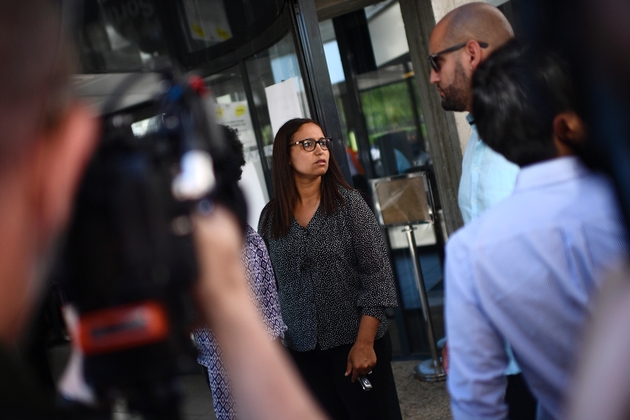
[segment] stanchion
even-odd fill
[[[425,322],[428,342],[432,359],[424,360],[413,369],[415,378],[422,381],[440,381],[446,378],[438,353],[433,328],[427,294],[418,258],[413,224],[418,223],[435,225],[433,206],[434,203],[429,180],[426,171],[370,180],[373,193],[375,207],[381,225],[385,227],[403,227],[403,232],[406,233],[413,263],[414,278],[420,297],[423,315]],[[440,242],[436,235],[436,242]]]
[[[412,258],[415,284],[419,292],[423,315],[426,326],[427,339],[432,359],[428,359],[421,362],[414,368],[414,377],[419,380],[424,381],[440,381],[446,378],[439,356],[435,339],[426,290],[424,280],[418,259],[416,243],[414,233],[414,228],[411,224],[402,229],[407,237]]]

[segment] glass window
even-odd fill
[[[82,73],[125,72],[137,71],[147,68],[158,56],[168,60],[167,38],[173,55],[184,61],[189,53],[202,52],[201,62],[229,52],[259,36],[281,15],[285,0],[180,0],[163,3],[159,9],[152,0],[86,0],[83,8],[82,27],[78,34],[78,42]]]
[[[242,76],[238,65],[204,79],[213,94],[210,99],[214,101],[212,105],[216,112],[216,119],[219,124],[223,124],[238,130],[240,139],[243,144],[246,163],[244,167],[240,185],[245,195],[248,205],[248,222],[257,229],[259,215],[263,207],[269,200],[269,195],[265,179],[264,169],[261,160],[250,108],[247,99]]]
[[[272,145],[275,134],[282,124],[292,118],[303,117],[310,118],[310,113],[301,72],[292,35],[289,34],[272,47],[257,54],[246,60],[246,67],[251,86],[255,110],[260,126],[264,149],[264,154],[268,161],[268,167],[271,167]]]
[[[410,61],[405,63],[386,66],[375,71],[357,76],[357,80],[362,108],[365,120],[374,168],[375,176],[380,177],[406,173],[430,163],[425,140],[425,128],[420,116],[413,73],[408,70],[412,67]]]
[[[284,2],[283,0],[180,0],[179,5],[179,19],[186,44],[186,48],[189,53],[212,47],[222,43],[227,43],[231,42],[234,46],[242,44],[256,37],[280,15]]]
[[[320,31],[341,123],[354,187],[365,191],[366,200],[372,201],[368,180],[417,171],[427,171],[435,200],[439,198],[432,178],[432,165],[426,140],[426,131],[423,120],[403,22],[398,2],[387,0],[361,10],[320,23]],[[426,351],[428,346],[412,261],[406,236],[399,228],[388,227],[386,231],[394,269],[401,298],[400,307],[396,309],[401,315],[391,326],[394,355],[407,355]],[[434,313],[440,313],[442,294],[442,259],[435,228],[432,224],[416,225],[415,237],[420,264],[433,313],[435,333],[438,338],[443,334],[443,320]],[[356,23],[360,28],[351,27],[350,23]],[[361,55],[362,61],[354,60]]]
[[[167,52],[159,20],[158,11],[151,0],[112,1],[102,0],[88,0],[83,3],[83,25],[77,33],[77,42],[80,59],[80,73],[124,72],[139,71],[159,57],[167,60]]]

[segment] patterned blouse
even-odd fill
[[[269,204],[263,209],[258,230],[267,244],[278,283],[278,292],[283,318],[288,327],[283,341],[290,348],[297,351],[307,351],[315,349],[317,345],[323,350],[355,342],[362,315],[370,315],[381,320],[376,336],[377,340],[384,335],[389,326],[383,309],[398,306],[392,270],[383,238],[374,214],[357,191],[339,187],[344,202],[335,213],[327,217],[320,206],[306,227],[301,226],[294,217],[288,235],[277,240],[271,239],[269,222],[267,230],[262,232],[262,223],[269,208]]]
[[[246,272],[250,287],[250,296],[257,306],[266,327],[270,340],[278,337],[282,338],[284,333],[287,328],[283,321],[280,310],[276,288],[276,282],[271,262],[264,242],[254,229],[248,225],[245,234],[245,247],[242,254],[241,259],[246,268]],[[216,416],[218,420],[237,419],[236,405],[230,390],[230,385],[228,376],[221,359],[221,351],[215,338],[208,328],[202,328],[193,332],[198,352],[198,363],[208,368],[209,380],[213,396],[213,403]]]

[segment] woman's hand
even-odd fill
[[[365,375],[371,372],[372,368],[376,365],[377,359],[373,346],[368,343],[362,343],[356,342],[351,349],[348,355],[347,367],[345,376],[352,374],[351,379],[354,383],[359,375]]]
[[[359,375],[364,375],[369,373],[376,364],[377,360],[374,348],[374,341],[380,322],[377,318],[367,315],[363,315],[361,319],[356,341],[348,354],[347,365],[345,376],[352,375],[351,379],[354,383]]]

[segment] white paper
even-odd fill
[[[281,126],[290,119],[304,117],[301,109],[299,96],[295,86],[297,82],[297,77],[293,77],[282,82],[266,87],[265,90],[273,135],[274,137]]]
[[[223,0],[183,0],[184,9],[188,20],[190,33],[193,39],[212,42],[222,42],[233,37],[223,2]]]
[[[237,102],[223,103],[219,103],[215,106],[217,119],[217,123],[225,125],[238,130],[240,139],[246,149],[253,146],[257,146],[255,134],[253,128],[251,117],[247,101],[235,101]]]

